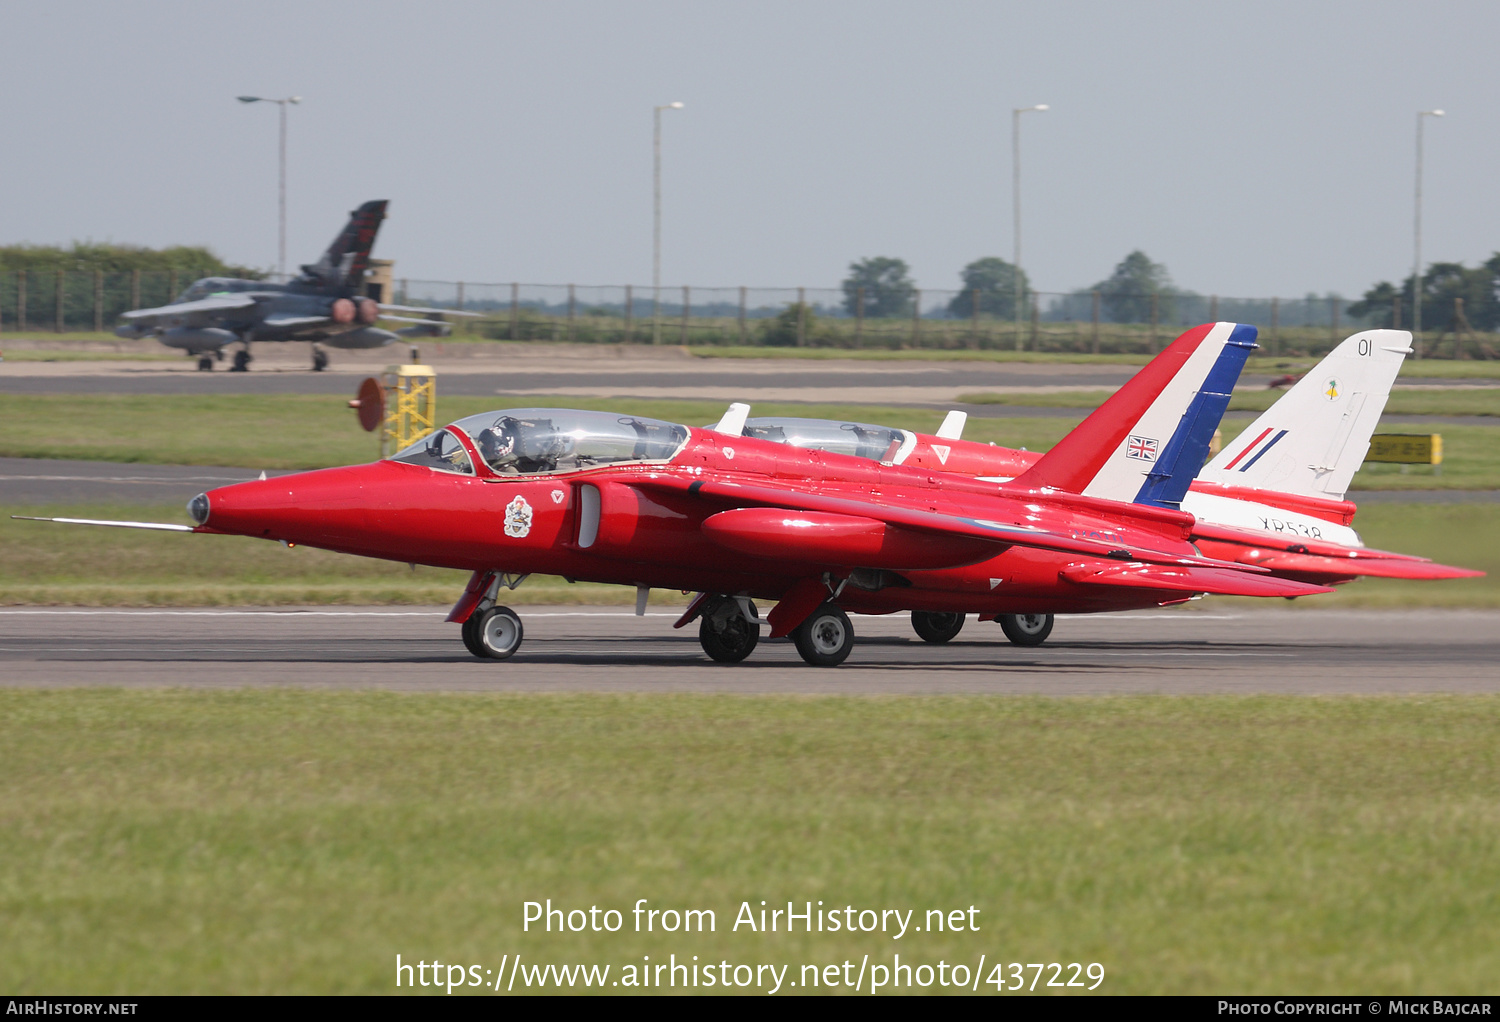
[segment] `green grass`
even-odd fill
[[[359,693],[0,690],[0,987],[18,993],[394,993],[395,958],[498,967],[504,953],[535,963],[637,964],[667,959],[789,964],[888,962],[1101,962],[1102,993],[1237,993],[1494,994],[1500,969],[1499,698],[892,698],[512,696]],[[917,910],[977,907],[977,934],[732,933],[741,901]],[[548,899],[565,908],[693,907],[716,911],[714,933],[522,933],[522,902]]]
[[[343,396],[299,395],[215,395],[187,396],[101,395],[6,395],[3,400],[8,428],[0,436],[0,457],[62,458],[162,464],[226,465],[253,468],[307,469],[371,461],[377,454],[376,438],[360,429]],[[617,410],[696,425],[717,421],[725,410],[725,402],[563,397],[514,398],[440,397],[438,408],[441,422],[492,409],[522,405]],[[942,422],[943,411],[858,405],[757,403],[753,414],[850,418],[931,432]],[[1018,420],[974,420],[968,433],[971,439],[999,440],[1002,433],[1020,445],[1050,444],[1062,435],[1053,424]]]
[[[0,604],[103,606],[215,606],[353,604],[443,605],[455,602],[467,579],[467,573],[381,561],[241,537],[199,536],[21,521],[0,517]],[[1489,572],[1486,578],[1436,582],[1361,580],[1328,595],[1297,602],[1297,607],[1378,606],[1500,606],[1500,504],[1415,505],[1373,504],[1359,511],[1355,524],[1369,545]],[[507,604],[630,604],[635,592],[627,587],[565,582],[553,576],[535,576],[505,598]],[[77,506],[7,509],[7,513],[187,523],[181,507]],[[681,606],[686,600],[679,593],[657,590],[651,599],[660,606]],[[1246,607],[1271,606],[1269,601],[1245,600]]]

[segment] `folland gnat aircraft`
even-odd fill
[[[1266,567],[1278,577],[1335,586],[1364,576],[1421,580],[1483,576],[1483,572],[1437,564],[1428,559],[1367,548],[1351,525],[1357,506],[1345,498],[1349,483],[1362,462],[1405,355],[1411,351],[1409,332],[1371,329],[1348,337],[1202,469],[1186,494],[1174,504],[1197,518],[1190,539],[1207,556]],[[868,424],[793,418],[748,418],[748,406],[734,404],[718,428],[801,446],[879,459],[888,447],[893,463],[976,476],[998,482],[1028,482],[1026,473],[1042,458],[1038,453],[961,440],[965,413],[952,411],[934,435]],[[1183,412],[1183,394],[1165,389],[1127,434],[1136,470],[1101,474],[1084,487],[1085,494],[1117,500],[1163,503],[1145,479],[1157,453],[1162,420]],[[962,628],[963,615],[916,612],[912,621],[919,635],[931,641],[948,641]],[[1046,634],[1053,624],[1047,615],[1032,614],[1000,619],[1008,635]]]
[[[233,360],[233,371],[247,371],[251,360],[251,342],[311,341],[314,371],[321,371],[329,365],[324,345],[346,349],[381,347],[407,336],[435,336],[449,328],[442,317],[472,313],[387,304],[364,293],[371,251],[388,204],[386,200],[372,200],[359,207],[317,263],[302,266],[300,274],[287,283],[215,277],[197,280],[167,306],[126,312],[115,334],[130,338],[154,336],[166,345],[198,357],[198,369],[209,371],[228,345],[239,344]],[[412,324],[394,333],[375,326],[382,319]]]
[[[202,494],[188,504],[195,526],[150,523],[78,522],[257,537],[377,558],[470,570],[471,579],[449,616],[475,656],[505,660],[522,644],[523,623],[498,597],[533,572],[636,587],[638,613],[651,587],[697,593],[676,626],[698,621],[702,649],[717,662],[747,658],[760,638],[756,600],[777,602],[768,615],[771,637],[791,636],[803,660],[817,666],[837,666],[850,654],[855,636],[846,611],[1020,614],[1122,610],[1180,603],[1204,593],[1287,598],[1331,591],[1323,586],[1274,577],[1265,568],[1200,556],[1189,540],[1194,517],[1176,508],[1106,500],[1084,494],[1085,485],[1128,455],[1127,431],[1159,391],[1189,378],[1233,379],[1253,344],[1242,332],[1205,330],[1178,340],[1113,397],[1118,414],[1092,417],[1032,468],[1040,482],[1003,484],[903,465],[614,413],[536,407],[495,411],[461,419],[387,460],[229,485]],[[1153,465],[1153,478],[1170,497],[1201,463],[1227,397],[1202,386]]]

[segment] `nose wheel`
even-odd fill
[[[504,660],[512,656],[520,646],[524,635],[522,623],[518,615],[508,607],[495,606],[481,612],[473,614],[462,624],[461,635],[466,648],[474,655],[482,659]]]
[[[1032,647],[1041,645],[1049,636],[1054,624],[1054,616],[1050,614],[1024,614],[1020,615],[999,615],[998,620],[1005,635],[1010,642],[1019,646]]]
[[[911,615],[912,625],[919,637],[930,643],[946,643],[956,636],[964,626],[965,614],[958,613],[914,611]]]
[[[329,358],[326,352],[319,348],[315,347],[312,353],[312,370],[316,372],[320,372],[325,370],[329,364]]]
[[[841,664],[848,656],[854,644],[854,631],[847,615],[835,604],[825,603],[819,607],[792,632],[793,642],[804,661],[813,666],[832,667]]]
[[[197,371],[212,371],[214,366],[214,360],[212,356],[206,354],[199,357],[197,364]]]

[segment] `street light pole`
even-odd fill
[[[1413,332],[1415,358],[1422,358],[1421,317],[1422,273],[1421,248],[1423,145],[1424,117],[1445,117],[1445,111],[1437,109],[1427,111],[1420,111],[1417,115],[1416,148],[1415,193],[1414,209]]]
[[[1013,258],[1015,293],[1016,350],[1022,350],[1022,328],[1024,291],[1021,267],[1022,240],[1021,219],[1021,186],[1020,121],[1022,114],[1028,112],[1044,112],[1050,109],[1046,103],[1030,107],[1013,109],[1013,219],[1014,235]]]
[[[286,135],[287,125],[286,114],[288,104],[300,104],[301,96],[293,96],[280,99],[273,99],[251,96],[238,96],[238,100],[243,103],[268,102],[277,104],[279,108],[279,193],[278,274],[284,283],[286,276]]]
[[[668,104],[655,106],[653,110],[654,127],[653,140],[653,259],[652,274],[653,296],[653,344],[661,344],[660,287],[661,228],[661,114],[663,110],[684,108],[684,103],[675,101]]]

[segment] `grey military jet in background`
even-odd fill
[[[366,293],[380,288],[366,283],[371,251],[388,204],[387,200],[371,200],[352,212],[349,221],[317,263],[302,266],[300,275],[285,283],[217,277],[198,279],[169,305],[125,312],[115,334],[130,338],[156,336],[166,345],[197,356],[199,370],[210,370],[228,345],[239,344],[231,371],[246,371],[251,361],[251,342],[305,341],[313,344],[313,370],[320,371],[329,364],[324,345],[342,348],[374,348],[408,337],[445,336],[452,330],[442,316],[475,314],[443,309],[421,308],[384,303],[385,295]],[[380,319],[413,324],[395,333],[375,326]],[[420,319],[391,313],[421,314]]]

